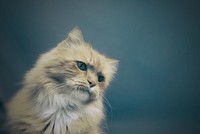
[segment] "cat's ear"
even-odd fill
[[[79,27],[77,26],[78,27],[74,27],[68,35],[68,37],[64,40],[64,44],[68,46],[66,47],[69,47],[74,45],[78,45],[82,44],[83,40],[84,41],[82,33]]]
[[[107,70],[108,72],[106,73],[110,73],[113,78],[114,75],[117,71],[118,66],[119,62],[118,60],[108,58],[107,61],[108,65]]]
[[[106,83],[108,84],[114,77],[117,71],[117,69],[119,61],[114,59],[106,58],[106,61],[104,65],[104,71],[103,72],[106,78]]]
[[[118,68],[119,61],[114,59],[108,59],[109,64],[110,64],[115,72],[117,71],[117,66]]]
[[[79,42],[83,41],[83,35],[79,27],[77,26],[75,27],[74,27],[68,35],[67,40],[74,42]]]

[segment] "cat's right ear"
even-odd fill
[[[62,43],[62,45],[64,45],[68,47],[75,46],[73,45],[78,45],[82,44],[83,40],[84,41],[82,33],[79,27],[77,26],[78,27],[74,27],[68,35],[68,36]]]

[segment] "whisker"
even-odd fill
[[[113,112],[112,107],[110,103],[106,97],[104,97],[104,96],[100,91],[100,95],[107,106],[109,107],[111,116],[111,122],[113,119]]]
[[[64,83],[60,83],[62,84],[58,84],[49,89],[49,91],[47,95],[49,95],[55,92],[53,91],[56,89],[58,89],[66,86],[66,84]]]
[[[71,97],[75,92],[74,88],[70,93],[69,96]]]

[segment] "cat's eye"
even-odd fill
[[[105,77],[101,75],[98,75],[98,80],[99,82],[103,82],[105,79]]]
[[[77,61],[77,65],[79,69],[83,71],[87,71],[87,66],[84,62],[80,61]]]

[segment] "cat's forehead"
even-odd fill
[[[101,54],[92,48],[90,45],[86,44],[84,45],[82,45],[78,46],[71,51],[73,53],[71,53],[74,59],[74,60],[79,61],[85,62],[87,64],[93,67],[94,67],[95,70],[102,71],[104,67],[104,66],[106,63],[106,57]]]

